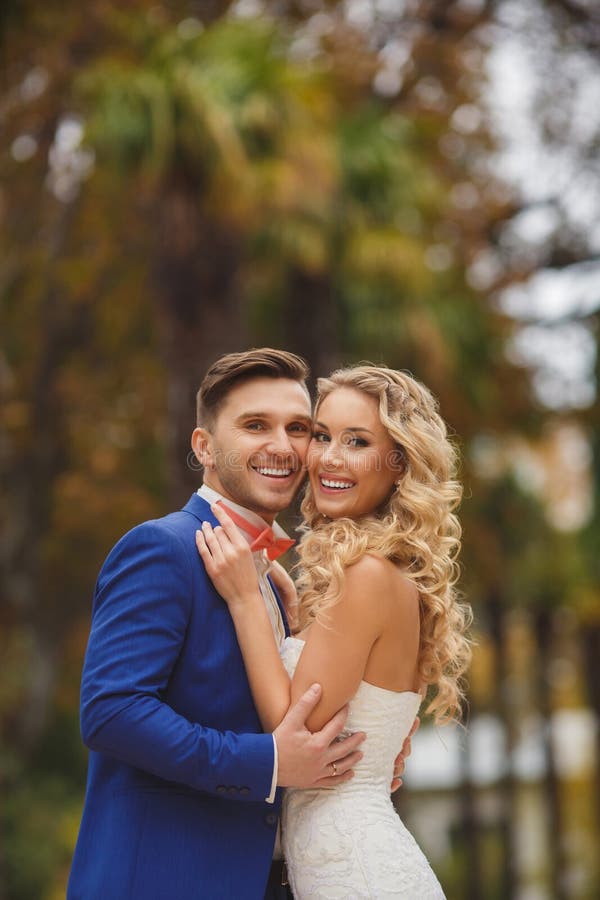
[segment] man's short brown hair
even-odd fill
[[[219,405],[234,387],[253,378],[263,377],[291,379],[305,384],[309,371],[306,361],[301,357],[291,352],[269,348],[259,348],[225,355],[216,360],[208,370],[197,393],[197,425],[208,428],[213,427]]]

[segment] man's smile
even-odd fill
[[[297,469],[290,467],[256,465],[250,467],[261,476],[283,480],[296,474]]]

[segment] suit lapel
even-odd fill
[[[279,609],[281,614],[284,627],[285,635],[286,637],[290,636],[290,630],[285,609],[280,597],[271,577],[267,576],[270,585],[276,600]]]

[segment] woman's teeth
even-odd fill
[[[327,488],[334,489],[346,489],[350,488],[354,486],[352,482],[348,482],[334,481],[328,479],[322,478],[320,480],[322,485]]]

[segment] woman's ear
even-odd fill
[[[395,472],[397,480],[395,481],[397,486],[405,475],[408,467],[408,463],[405,450],[401,446],[397,446],[392,452],[389,459],[390,468]]]
[[[207,429],[200,427],[196,427],[192,433],[191,442],[192,449],[196,457],[203,467],[208,470],[215,468],[211,433]]]

